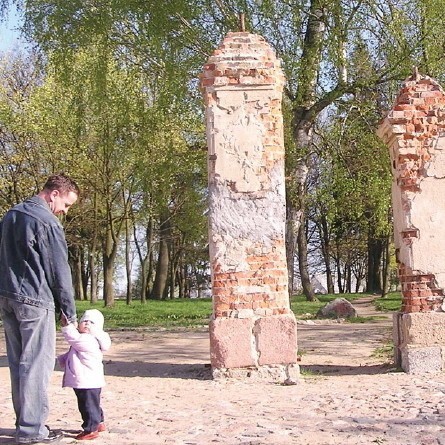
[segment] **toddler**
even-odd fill
[[[109,349],[111,345],[110,335],[103,330],[104,318],[101,312],[96,309],[86,310],[80,321],[77,329],[75,324],[68,323],[62,318],[62,333],[71,347],[66,353],[58,357],[59,363],[64,370],[62,387],[72,387],[76,395],[79,409],[83,421],[82,425],[83,431],[76,436],[76,440],[89,440],[97,438],[100,432],[105,431],[104,417],[100,402],[101,388],[105,386],[103,359],[103,352]]]

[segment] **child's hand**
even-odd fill
[[[97,337],[98,334],[100,330],[93,324],[95,323],[89,323],[88,327],[89,333],[95,337]]]

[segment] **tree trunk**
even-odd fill
[[[90,271],[88,266],[88,262],[85,257],[86,255],[85,249],[86,248],[82,247],[81,252],[81,263],[82,271],[81,269],[82,279],[82,285],[84,298],[86,299],[88,294],[88,285],[90,277]]]
[[[73,283],[75,298],[77,300],[85,300],[85,295],[83,291],[82,268],[81,255],[80,257],[79,247],[78,246],[69,249],[71,254],[70,257],[70,261],[72,272]]]
[[[320,0],[311,0],[310,13],[304,39],[302,54],[300,62],[302,67],[299,78],[297,94],[293,101],[294,112],[292,125],[294,138],[298,153],[298,159],[294,161],[294,168],[291,174],[292,186],[297,194],[288,201],[290,205],[287,234],[291,236],[290,231],[297,230],[297,238],[300,274],[304,293],[308,300],[314,300],[314,294],[309,275],[307,257],[306,206],[307,179],[309,168],[310,153],[312,148],[313,128],[317,114],[309,112],[316,101],[317,80],[322,58],[323,40],[325,28],[323,7]],[[288,266],[289,274],[293,276],[293,263],[294,253],[288,252]],[[287,248],[292,249],[292,244]],[[287,241],[292,242],[291,238]]]
[[[140,278],[141,284],[140,295],[140,299],[141,303],[145,303],[147,298],[149,286],[148,284],[149,276],[149,272],[153,240],[153,218],[150,217],[147,226],[145,230],[145,238],[147,249],[145,255],[143,255],[140,243],[137,235],[136,224],[133,223],[134,236],[134,240],[139,259],[141,265]]]
[[[382,293],[381,276],[381,264],[383,249],[383,245],[382,240],[369,238],[368,241],[368,255],[367,286],[367,292],[372,293]]]
[[[187,298],[191,298],[191,278],[190,276],[193,271],[196,273],[197,273],[195,268],[191,271],[189,271],[186,265],[184,265],[184,285],[185,291],[184,289],[185,297]]]
[[[335,292],[333,277],[332,269],[329,260],[329,264],[326,265],[326,278],[327,290],[328,294],[334,294]]]
[[[159,300],[165,298],[165,294],[169,277],[169,254],[168,241],[167,237],[169,236],[169,215],[163,215],[161,221],[159,235],[160,239],[159,244],[159,254],[156,269],[156,273],[152,291],[151,294],[151,298]]]
[[[298,231],[298,235],[297,239],[298,247],[299,267],[300,275],[303,291],[307,301],[317,301],[310,278],[308,271],[307,242],[306,228],[305,225],[301,224]]]
[[[184,270],[184,267],[180,266],[177,270],[178,293],[178,297],[181,298],[185,298]]]
[[[89,273],[91,278],[90,287],[90,299],[91,303],[96,303],[98,300],[98,271],[96,266],[97,254],[98,227],[98,204],[97,195],[96,192],[93,196],[94,208],[94,226],[92,240],[91,245],[89,251],[88,263]]]
[[[145,257],[144,257],[141,263],[141,280],[140,299],[141,303],[145,303],[147,298],[147,287],[148,269],[148,265],[149,261],[147,256]]]
[[[352,275],[351,266],[349,262],[345,267],[345,292],[348,293],[352,293]]]
[[[176,253],[175,244],[172,239],[171,230],[168,237],[169,243],[169,259],[170,263],[169,272],[169,298],[174,300],[175,296],[176,275],[177,263],[177,258],[178,253]]]
[[[105,306],[110,307],[114,306],[114,299],[115,301],[113,280],[114,276],[115,262],[116,253],[117,249],[112,236],[111,227],[107,227],[107,231],[103,255],[103,264],[104,284],[103,297]]]
[[[381,296],[385,298],[389,291],[390,275],[390,237],[389,234],[385,241],[385,244],[383,254],[382,277],[383,278],[382,283],[382,291]]]
[[[151,296],[154,280],[153,278],[154,274],[154,268],[155,264],[154,259],[154,253],[152,248],[150,251],[148,262],[147,282],[147,286],[146,290],[147,296]]]
[[[341,266],[340,255],[339,250],[337,245],[337,251],[335,260],[337,275],[337,282],[338,290],[340,294],[344,293],[343,290],[343,285],[342,280],[343,274],[341,268]]]
[[[89,258],[88,265],[90,272],[90,299],[91,303],[96,303],[98,299],[98,279],[96,267],[96,249],[94,245],[89,254]]]
[[[103,264],[104,284],[103,297],[104,295],[104,303],[106,307],[110,307],[114,306],[115,299],[114,296],[114,288],[113,284],[114,270],[114,264],[111,259],[104,256]]]
[[[85,297],[82,276],[82,264],[80,256],[78,256],[75,261],[74,264],[74,286],[76,299],[81,300],[85,300]]]
[[[288,273],[288,286],[289,298],[293,296],[294,292],[295,274],[295,254],[297,250],[297,240],[298,226],[300,219],[300,212],[293,205],[291,200],[287,196],[286,213],[286,257]]]
[[[320,218],[320,225],[319,223],[320,232],[321,248],[325,266],[327,289],[328,294],[334,294],[335,292],[333,279],[333,275],[331,265],[331,250],[329,233],[328,228],[328,223],[326,218],[323,213]]]
[[[132,298],[132,291],[131,260],[130,237],[129,217],[125,218],[125,253],[126,275],[127,282],[126,291],[126,305],[131,304]]]

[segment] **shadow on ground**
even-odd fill
[[[117,361],[105,361],[105,374],[120,377],[145,377],[168,378],[203,380],[212,380],[211,368],[209,364],[192,364],[170,363],[163,363],[143,362],[137,361],[133,362]]]

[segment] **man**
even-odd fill
[[[57,215],[66,214],[78,198],[79,188],[72,179],[64,175],[55,175],[49,177],[41,192],[17,205],[7,212],[0,224],[0,310],[3,321],[11,380],[12,399],[16,418],[16,443],[27,444],[58,442],[64,434],[59,430],[51,430],[45,424],[49,411],[47,390],[55,361],[55,344],[56,338],[55,311],[60,312],[65,316],[68,322],[77,322],[74,294],[64,231]]]

